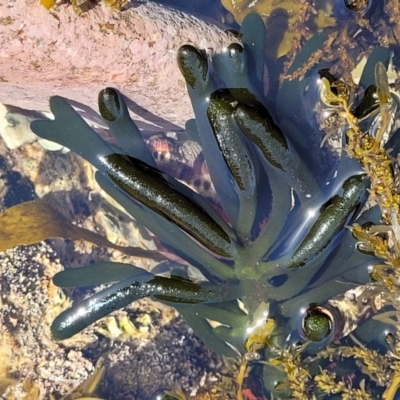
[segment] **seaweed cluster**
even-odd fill
[[[389,47],[397,57],[400,42],[399,15],[399,0],[343,0],[339,1],[321,0],[314,1],[302,0],[296,1],[290,0],[280,1],[258,0],[221,0],[223,6],[232,14],[236,21],[240,24],[248,13],[258,13],[266,23],[268,44],[265,55],[270,60],[269,67],[273,73],[280,73],[280,80],[297,78],[303,76],[306,71],[321,62],[328,62],[331,73],[336,74],[343,77],[347,83],[351,84],[351,72],[355,70],[360,57],[365,51],[368,55],[374,46],[382,46]],[[300,61],[298,57],[303,47],[311,38],[318,36],[324,36],[324,43],[315,47],[313,53],[308,55],[294,70],[290,68],[294,62]]]
[[[398,135],[392,135],[394,124],[380,122],[396,111],[383,111],[385,104],[395,104],[396,99],[379,97],[391,55],[383,49],[377,49],[369,57],[359,84],[366,91],[364,96],[332,75],[324,65],[312,68],[302,78],[284,82],[276,97],[263,94],[266,86],[264,70],[265,27],[258,15],[250,14],[244,19],[241,31],[242,44],[232,44],[221,54],[208,53],[186,44],[178,51],[178,65],[185,79],[196,118],[186,122],[186,130],[191,139],[201,145],[202,152],[195,156],[204,158],[211,178],[214,196],[210,197],[181,183],[179,177],[160,170],[156,162],[158,154],[152,154],[130,116],[122,94],[109,87],[99,93],[99,111],[115,140],[113,144],[105,142],[62,97],[53,96],[49,101],[55,120],[39,120],[32,123],[32,130],[42,138],[54,141],[74,151],[96,167],[96,180],[103,189],[139,222],[152,231],[169,251],[200,271],[204,280],[193,281],[189,271],[171,263],[168,277],[154,275],[132,265],[108,263],[63,271],[54,277],[55,285],[63,287],[86,286],[117,282],[60,314],[53,323],[52,330],[55,339],[61,340],[72,336],[99,319],[137,299],[149,297],[175,307],[203,341],[217,353],[230,357],[242,356],[238,376],[238,399],[248,365],[254,362],[263,369],[265,390],[281,398],[287,389],[305,396],[312,388],[307,369],[299,366],[299,358],[315,354],[318,350],[348,334],[370,315],[371,306],[363,302],[359,293],[346,298],[346,293],[369,282],[369,265],[376,263],[377,253],[358,251],[353,233],[345,227],[355,222],[363,227],[378,223],[382,213],[377,205],[359,215],[368,197],[368,190],[374,190],[376,182],[370,180],[361,163],[347,154],[345,132],[350,125],[355,131],[375,137],[380,149],[382,136],[390,137],[387,146],[394,149],[391,156],[397,156]],[[291,68],[295,70],[327,38],[316,33],[304,46]],[[312,113],[322,108],[326,118],[320,123]],[[323,147],[324,134],[320,128],[331,127],[330,136]],[[285,375],[291,376],[289,388],[275,383],[285,380]],[[352,305],[359,312],[355,317],[349,310]],[[358,121],[364,121],[366,128],[360,131]],[[341,148],[333,148],[332,133],[334,138]]]
[[[116,282],[60,314],[52,325],[53,337],[58,340],[69,338],[99,319],[140,298],[149,297],[176,308],[201,339],[218,354],[236,359],[237,378],[233,386],[224,388],[242,400],[244,380],[250,369],[263,378],[263,391],[276,397],[306,399],[326,393],[340,393],[342,398],[372,398],[388,387],[387,396],[392,399],[397,388],[400,368],[393,361],[400,352],[394,330],[376,346],[382,351],[390,350],[392,356],[382,356],[372,350],[344,345],[343,338],[354,331],[367,344],[373,341],[360,326],[365,321],[376,330],[378,324],[397,325],[398,253],[398,212],[399,196],[393,172],[399,149],[399,137],[395,120],[399,99],[388,83],[392,53],[386,48],[369,49],[358,84],[349,83],[349,72],[340,77],[335,59],[322,56],[333,42],[328,32],[309,33],[290,55],[292,59],[286,66],[286,79],[278,86],[277,66],[268,64],[269,81],[265,72],[266,30],[264,23],[255,13],[244,18],[240,33],[242,44],[233,43],[221,53],[201,50],[187,44],[179,49],[177,61],[186,83],[196,118],[186,122],[186,132],[193,146],[188,148],[195,165],[202,165],[187,186],[186,170],[166,169],[159,152],[149,145],[130,116],[123,94],[112,88],[103,89],[99,95],[99,111],[113,138],[113,143],[106,142],[81,117],[65,99],[54,95],[49,101],[55,119],[34,121],[31,126],[36,135],[71,149],[97,168],[96,179],[103,190],[141,224],[150,230],[180,262],[169,262],[168,276],[147,272],[133,265],[109,262],[75,269],[67,269],[54,277],[54,283],[62,288],[100,285]],[[348,4],[364,3],[365,8],[348,10],[357,13],[358,26],[368,31],[363,18],[376,10],[378,4],[353,1]],[[364,369],[330,362],[338,357],[363,359]],[[330,22],[317,13],[313,24],[326,29]],[[392,308],[378,320],[368,319],[388,305]],[[349,377],[349,381],[337,382],[336,373]],[[341,339],[342,346],[330,347],[331,343]],[[362,38],[355,52],[365,44]],[[193,279],[193,266],[197,271],[197,279]],[[304,3],[301,10],[311,12]],[[52,7],[54,2],[41,2]],[[370,192],[372,199],[366,204]]]
[[[276,2],[265,0],[258,0],[254,1],[246,0],[221,0],[222,5],[232,14],[237,22],[241,25],[246,15],[253,13],[257,13],[263,18],[269,27],[270,33],[274,37],[273,45],[267,50],[271,55],[274,51],[278,58],[290,52],[294,41],[303,39],[299,34],[299,28],[306,22],[307,29],[309,37],[318,30],[336,26],[336,20],[333,14],[333,7],[340,7],[339,2],[320,0],[314,2],[289,0]],[[302,33],[306,30],[301,29]]]

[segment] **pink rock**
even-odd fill
[[[31,110],[48,110],[48,100],[50,96],[57,94],[86,105],[97,111],[97,93],[106,86],[115,87],[140,106],[152,113],[180,126],[191,116],[192,111],[185,84],[176,63],[176,51],[183,44],[190,43],[201,48],[211,48],[218,50],[235,39],[218,28],[190,15],[148,1],[125,11],[111,13],[109,9],[99,5],[78,17],[70,5],[59,5],[56,10],[50,11],[41,6],[39,0],[8,0],[0,2],[0,102]]]

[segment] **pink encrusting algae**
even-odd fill
[[[36,0],[15,0],[0,2],[0,102],[30,110],[48,110],[48,100],[50,96],[57,94],[97,110],[97,93],[106,86],[115,87],[146,110],[175,124],[181,125],[192,113],[184,81],[176,65],[176,52],[181,45],[189,43],[201,48],[213,48],[216,52],[235,38],[216,27],[188,14],[150,2],[142,3],[125,11],[115,12],[100,4],[78,16],[69,4],[58,5],[55,10],[48,10]]]

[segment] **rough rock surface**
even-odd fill
[[[0,359],[2,363],[0,370],[0,396],[2,382],[7,376],[20,384],[6,391],[6,400],[23,399],[23,385],[30,381],[39,391],[39,399],[48,399],[51,393],[58,399],[76,387],[92,373],[97,359],[102,356],[106,371],[106,375],[96,393],[107,399],[121,399],[144,400],[160,389],[174,389],[181,386],[185,392],[194,394],[202,390],[209,390],[213,383],[221,378],[222,361],[209,351],[193,334],[172,309],[150,301],[140,301],[106,319],[73,338],[58,344],[51,338],[50,325],[55,316],[72,303],[51,283],[51,276],[62,269],[57,254],[48,244],[42,244],[15,248],[0,254],[0,328]],[[119,324],[127,314],[132,325],[123,329]]]
[[[131,100],[128,105],[130,109],[147,120],[160,124],[172,123],[182,126],[191,115],[192,111],[185,84],[176,63],[176,52],[182,44],[192,44],[200,48],[217,50],[237,39],[216,27],[188,14],[148,1],[120,12],[111,13],[109,9],[99,4],[80,16],[76,15],[70,5],[64,3],[51,12],[39,4],[39,0],[11,0],[0,2],[0,103],[8,104],[30,110],[48,110],[48,97],[57,94],[80,103],[89,114],[97,110],[97,94],[103,87],[110,86],[117,88]]]

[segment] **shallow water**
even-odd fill
[[[186,326],[176,321],[171,310],[139,302],[87,332],[60,349],[54,343],[45,358],[78,358],[84,375],[88,375],[94,363],[102,354],[106,361],[106,376],[96,389],[100,397],[146,399],[163,398],[151,392],[151,383],[142,377],[147,373],[157,376],[154,391],[161,389],[176,390],[174,383],[194,392],[201,381],[205,381],[196,398],[225,398],[210,394],[213,379],[221,381],[221,374],[233,385],[240,365],[246,366],[249,359],[253,368],[244,382],[242,397],[233,386],[225,388],[228,398],[284,398],[312,399],[314,395],[326,398],[379,398],[386,389],[388,398],[395,398],[399,371],[397,347],[397,272],[390,270],[391,286],[380,276],[371,281],[371,265],[383,263],[377,257],[359,252],[347,225],[368,223],[381,224],[381,211],[373,208],[360,217],[358,213],[367,200],[367,181],[363,180],[353,206],[347,210],[337,228],[332,227],[336,220],[329,214],[344,199],[354,176],[364,173],[361,164],[341,150],[347,145],[346,134],[352,124],[359,124],[363,132],[376,133],[376,115],[384,115],[376,94],[371,114],[360,106],[366,89],[375,82],[375,66],[380,61],[387,70],[393,106],[397,101],[397,77],[400,30],[393,19],[396,5],[388,1],[350,2],[350,9],[341,2],[317,2],[314,9],[306,1],[297,12],[288,0],[280,9],[270,9],[267,2],[258,1],[240,11],[232,9],[239,23],[252,7],[267,19],[265,54],[257,51],[260,38],[257,23],[242,28],[244,49],[217,55],[210,61],[210,85],[206,88],[188,88],[197,120],[186,125],[189,137],[201,143],[208,169],[190,166],[193,176],[179,175],[186,167],[171,162],[171,145],[181,159],[187,136],[168,141],[164,136],[152,154],[157,162],[147,160],[146,150],[125,149],[117,139],[117,145],[129,155],[159,168],[197,190],[196,179],[203,178],[203,199],[193,197],[230,237],[229,247],[214,230],[211,242],[206,228],[198,235],[187,228],[189,223],[175,220],[160,205],[147,204],[153,211],[146,211],[114,189],[105,178],[96,177],[97,182],[134,217],[158,236],[157,240],[119,209],[113,208],[99,193],[91,171],[83,184],[78,179],[91,168],[73,154],[49,154],[38,147],[16,152],[13,163],[29,158],[37,151],[46,178],[53,186],[49,195],[52,206],[64,205],[63,214],[90,229],[95,227],[111,241],[122,231],[122,245],[141,246],[166,253],[169,261],[158,266],[156,260],[118,254],[83,244],[75,248],[69,242],[53,241],[45,252],[47,261],[38,266],[44,286],[63,264],[78,266],[110,261],[136,265],[154,273],[171,270],[185,278],[199,279],[199,271],[220,289],[205,287],[217,296],[202,304],[186,304],[190,294],[180,287],[174,287],[175,294],[155,293],[151,287],[147,293],[153,298],[175,307],[206,345],[221,355],[232,356],[232,349],[226,346],[226,341],[241,353],[241,361],[224,368],[221,359],[207,350]],[[286,156],[282,146],[269,143],[276,158],[272,162],[257,140],[237,121],[226,128],[235,131],[238,136],[213,139],[213,132],[223,119],[216,104],[215,116],[206,115],[211,100],[228,95],[216,90],[229,88],[232,96],[228,102],[251,107],[243,115],[247,118],[255,109],[279,126],[291,154]],[[55,125],[33,124],[34,133],[69,147],[122,187],[123,179],[101,157],[113,157],[113,152],[92,136],[90,148],[60,121],[75,121],[73,114],[65,114],[65,105],[59,103]],[[170,4],[197,15],[207,8],[205,19],[222,21],[231,28],[239,25],[214,1],[188,4],[171,0]],[[307,337],[303,328],[307,318],[321,314],[329,316],[329,327],[322,337],[303,347]],[[350,93],[344,103],[358,119],[351,122],[342,105],[326,99],[323,77],[328,77],[331,89],[339,80]],[[6,171],[6,182],[17,199],[4,197],[3,208],[28,200],[23,183]],[[47,168],[58,163],[61,172],[66,167],[69,187],[59,186],[66,197],[51,200],[51,194],[60,184],[49,178]],[[75,302],[92,293],[93,277],[70,274],[74,284],[61,286],[86,286],[73,292]],[[126,289],[133,281],[148,285],[150,273],[121,275],[115,271],[113,279]],[[395,106],[390,112],[388,148],[394,148],[392,155],[398,152],[397,111]],[[251,336],[247,328],[253,328],[259,313],[269,311],[261,319],[274,322],[274,330]],[[2,257],[2,292],[17,279],[18,271],[5,271],[10,253]],[[66,299],[56,291],[50,311],[49,324],[65,307]],[[88,305],[81,306],[62,318],[52,334],[62,336],[63,325],[76,314],[85,315]],[[3,313],[4,324],[11,333],[13,302],[7,296]],[[224,325],[214,330],[204,325],[207,318]],[[167,178],[180,194],[192,195],[174,181]],[[51,392],[59,396],[65,393],[53,382]],[[249,316],[237,306],[236,297],[242,300]],[[195,240],[191,241],[175,225],[181,226]],[[15,257],[25,268],[23,251]],[[72,383],[71,361],[65,374]],[[92,300],[95,308],[104,295],[100,294]],[[111,267],[108,263],[99,269],[99,276]],[[110,126],[110,130],[116,137],[120,127]],[[117,286],[107,294],[121,293]],[[140,376],[126,371],[140,369]],[[22,273],[20,280],[31,279]],[[164,322],[172,320],[173,329]],[[265,115],[264,105],[272,116]],[[81,124],[73,127],[80,133]],[[13,380],[18,377],[5,371]],[[87,284],[76,284],[86,278]],[[95,200],[86,202],[89,195]],[[340,89],[332,89],[337,96]]]

